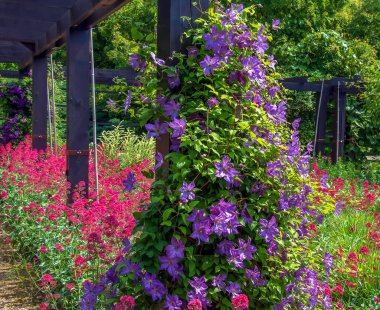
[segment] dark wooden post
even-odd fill
[[[68,36],[67,45],[67,96],[68,100],[67,109],[67,176],[68,180],[71,184],[71,192],[80,181],[85,181],[85,194],[88,195],[89,163],[89,118],[90,66],[90,31],[83,29],[71,29]],[[73,201],[70,193],[69,202]]]
[[[32,145],[33,149],[40,150],[45,150],[47,146],[47,134],[48,100],[48,96],[47,89],[48,91],[47,68],[47,56],[45,54],[34,57],[33,62],[33,86],[32,109]]]
[[[327,113],[328,101],[330,94],[331,90],[331,86],[324,84],[323,89],[317,97],[317,109],[316,118],[317,124],[316,128],[317,132],[316,133],[315,154],[319,154],[323,155],[325,154],[326,136],[326,125]]]
[[[28,66],[27,66],[23,68],[18,71],[19,77],[19,79],[22,79],[28,76],[28,75],[31,70],[32,69]]]
[[[202,10],[207,10],[208,6],[209,0],[158,0],[158,12],[157,35],[157,51],[158,57],[165,60],[168,65],[172,64],[169,58],[172,55],[173,51],[182,52],[186,52],[186,48],[189,42],[187,41],[181,43],[181,34],[186,31],[190,25],[189,21],[183,20],[182,17],[190,17],[193,21],[200,16]],[[168,133],[161,136],[161,140],[157,142],[156,151],[161,153],[164,157],[169,153],[170,147],[170,138]],[[167,83],[164,79],[162,86],[164,87],[168,87]],[[192,3],[197,3],[196,8]]]
[[[335,89],[334,95],[335,105],[334,122],[333,124],[334,128],[333,132],[332,157],[332,162],[335,163],[339,160],[338,159],[343,157],[344,153],[345,130],[346,124],[345,116],[346,108],[346,93],[339,89],[344,85],[342,81],[337,81],[338,84]]]

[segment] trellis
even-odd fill
[[[67,178],[73,189],[80,181],[84,181],[88,193],[89,145],[89,132],[90,124],[89,120],[90,66],[90,29],[102,20],[126,4],[129,0],[0,0],[0,62],[18,63],[20,69],[18,76],[22,76],[33,67],[32,136],[32,148],[43,151],[47,146],[48,69],[47,62],[52,49],[67,45]],[[197,19],[208,6],[209,0],[197,0],[197,8],[193,4],[194,0],[158,0],[157,51],[158,57],[168,60],[173,51],[182,51],[185,45],[181,43],[181,34],[191,25],[181,17],[188,17],[192,20]],[[169,136],[164,134],[156,149],[165,156],[169,151]]]

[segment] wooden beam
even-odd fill
[[[14,78],[18,79],[19,77],[19,75],[17,71],[9,70],[0,70],[0,77],[7,78]]]
[[[33,89],[32,112],[32,145],[33,149],[40,150],[45,150],[47,146],[47,120],[48,96],[47,92],[48,88],[47,71],[47,58],[45,55],[41,55],[34,58],[33,65]]]
[[[340,91],[340,84],[335,90],[334,96],[335,98],[335,106],[333,128],[332,154],[332,163],[337,163],[339,158],[343,158],[344,154],[344,148],[345,134],[346,120],[345,116],[346,112],[346,94]]]
[[[106,6],[100,8],[85,20],[81,23],[88,29],[95,26],[97,24],[102,21],[125,5],[127,3],[131,1],[129,0],[118,0],[114,1],[110,1]]]
[[[323,90],[317,97],[316,114],[316,131],[315,152],[318,156],[318,154],[325,155],[326,135],[327,111],[328,105],[328,101],[331,93],[332,87],[328,85],[324,85]]]
[[[6,4],[12,4],[10,3],[16,4],[21,8],[25,5],[27,5],[31,3],[37,7],[44,7],[65,8],[69,8],[79,0],[32,0],[34,1],[26,0],[2,0],[1,2],[5,3]]]
[[[203,0],[198,1],[190,0],[158,0],[158,11],[157,34],[157,51],[158,57],[166,61],[169,66],[173,62],[169,59],[172,55],[173,51],[182,52],[186,52],[186,42],[181,43],[181,36],[186,29],[191,26],[188,22],[183,20],[182,17],[190,17],[194,19],[200,16],[195,12],[196,8],[193,8],[193,3],[196,2],[201,5],[204,10],[207,10],[208,6],[208,2]],[[160,135],[160,140],[156,145],[156,152],[161,153],[164,157],[170,152],[170,138],[169,134]],[[164,87],[168,87],[166,79],[163,79],[162,86]],[[167,167],[167,163],[165,163],[163,167]]]
[[[71,193],[69,196],[69,202],[72,202],[72,194],[75,187],[80,181],[85,181],[85,194],[88,195],[88,188],[89,150],[89,99],[90,85],[89,81],[90,77],[90,31],[78,29],[76,30],[71,30],[68,36],[68,43],[67,48],[68,52],[67,63],[68,68],[67,77],[67,97],[68,99],[67,110],[67,174],[68,180],[71,184]]]

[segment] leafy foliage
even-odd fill
[[[210,304],[215,308],[230,309],[241,293],[258,307],[267,308],[277,304],[278,309],[316,303],[327,308],[330,298],[323,293],[323,274],[318,274],[323,268],[323,253],[308,251],[308,223],[323,213],[329,213],[335,206],[330,202],[317,206],[318,199],[312,189],[315,185],[308,179],[309,153],[301,150],[298,137],[298,121],[289,129],[285,117],[286,105],[277,87],[274,58],[266,54],[271,34],[256,21],[253,7],[242,8],[235,5],[224,7],[216,0],[208,12],[207,19],[198,19],[198,27],[185,34],[193,41],[188,55],[175,53],[176,66],[167,66],[148,47],[129,57],[134,69],[141,73],[140,79],[141,87],[132,88],[132,101],[140,103],[140,122],[148,131],[148,136],[160,140],[160,135],[167,133],[171,135],[171,152],[165,159],[169,165],[162,165],[161,154],[156,154],[156,174],[164,178],[153,183],[151,204],[144,206],[142,212],[135,215],[138,223],[134,232],[137,236],[127,256],[114,264],[100,284],[109,289],[101,296],[90,287],[83,297],[82,304],[92,304],[96,296],[100,305],[116,303],[116,307],[126,307],[122,298],[133,295],[138,307],[178,309],[186,304],[190,308],[199,303],[205,307]],[[134,178],[131,174],[125,182],[133,189]],[[160,87],[167,82],[172,92]],[[155,77],[159,66],[159,80]]]
[[[120,124],[109,131],[103,131],[99,139],[101,144],[99,146],[106,157],[111,160],[117,160],[120,162],[120,166],[124,168],[141,162],[146,159],[150,159],[153,163],[155,144],[153,140],[147,140],[145,136],[139,136],[129,129],[124,129],[121,124]]]

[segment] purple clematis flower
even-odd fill
[[[172,90],[181,85],[181,81],[179,76],[179,72],[178,69],[172,74],[168,74],[168,83],[171,90]]]
[[[148,133],[147,138],[149,139],[152,137],[156,137],[157,140],[160,140],[160,135],[167,133],[167,131],[166,130],[168,125],[166,123],[162,124],[160,122],[157,118],[153,124],[149,123],[145,125],[145,127],[148,131]]]
[[[111,99],[108,99],[107,101],[107,105],[112,107],[116,107],[116,103]]]
[[[188,52],[188,56],[189,58],[194,57],[196,57],[198,52],[197,48],[194,46],[193,46],[189,48]]]
[[[127,176],[127,179],[123,181],[124,189],[124,191],[128,191],[131,192],[134,188],[135,190],[135,186],[136,180],[134,174],[131,172],[129,172]]]
[[[159,66],[163,66],[165,63],[165,61],[159,58],[154,54],[156,53],[150,52],[150,54],[152,58],[155,65]]]
[[[199,278],[198,277],[194,277],[192,281],[189,281],[190,286],[194,289],[195,294],[201,294],[206,291],[208,287],[205,281],[205,277],[203,276]]]
[[[280,20],[272,20],[272,29],[277,31],[279,28]]]
[[[185,204],[186,204],[188,200],[194,200],[195,198],[195,191],[194,193],[195,183],[193,182],[189,183],[183,182],[183,186],[179,189],[179,192],[181,192],[180,198],[182,203]]]
[[[280,234],[279,230],[277,228],[276,220],[275,216],[272,216],[272,217],[269,221],[265,219],[260,219],[260,224],[262,225],[259,235],[264,238],[264,240],[268,243],[269,243],[274,240],[274,237],[278,237]]]
[[[186,129],[186,124],[183,118],[179,119],[173,119],[175,120],[169,123],[169,127],[173,129],[172,137],[174,138],[178,138],[182,136],[185,133]]]
[[[210,109],[216,106],[219,102],[217,98],[213,97],[209,99],[207,100],[209,101],[207,101],[209,109]]]
[[[177,103],[173,100],[169,100],[168,102],[162,102],[161,106],[165,112],[165,116],[171,117],[172,120],[176,118],[178,116],[180,108],[180,106],[176,104]]]
[[[223,22],[222,25],[224,26],[230,24],[234,24],[238,15],[242,12],[244,8],[243,4],[238,5],[238,6],[234,3],[232,3],[230,8],[226,10],[226,17],[224,17],[222,18]]]
[[[124,103],[124,111],[126,112],[129,108],[131,104],[132,96],[132,91],[128,91],[128,94],[126,99]]]
[[[214,163],[215,168],[217,169],[215,175],[215,176],[219,178],[223,178],[229,183],[233,183],[236,176],[238,176],[238,172],[234,167],[234,165],[230,162],[230,158],[226,155],[227,156],[224,156],[221,162],[218,162]]]
[[[246,269],[246,273],[244,277],[247,279],[251,280],[252,283],[254,287],[261,286],[263,286],[267,284],[267,281],[263,279],[263,275],[262,274],[259,270],[257,266],[254,266],[254,270],[248,269]]]
[[[231,241],[227,240],[223,240],[218,244],[217,245],[216,253],[220,255],[230,255],[230,250],[234,248],[235,246],[235,244]]]
[[[155,156],[156,164],[154,168],[156,170],[162,166],[163,164],[163,157],[162,153],[158,152],[157,152]]]
[[[229,285],[226,287],[226,291],[232,295],[234,297],[238,296],[242,291],[239,284],[238,283],[234,283],[231,281],[229,281]]]
[[[185,246],[181,240],[178,240],[174,238],[171,239],[171,244],[169,245],[165,248],[167,256],[170,257],[179,258],[177,259],[182,260],[184,257]]]
[[[182,308],[182,302],[177,295],[173,296],[169,295],[166,295],[166,301],[164,304],[165,309],[172,310],[181,310]]]
[[[222,290],[226,285],[224,281],[228,278],[227,277],[225,274],[221,274],[214,277],[213,278],[212,286],[217,287],[219,291],[223,291]]]
[[[213,53],[218,53],[221,48],[222,47],[227,45],[226,40],[226,33],[225,31],[221,31],[219,32],[217,27],[213,24],[211,27],[211,33],[207,33],[203,35],[203,39],[205,40],[205,46],[206,50],[212,50],[215,52]]]
[[[129,62],[134,70],[145,70],[147,65],[146,62],[142,61],[141,56],[137,54],[131,54],[129,58]]]
[[[178,257],[159,256],[159,260],[161,264],[160,266],[160,270],[168,270],[166,271],[170,274],[169,275],[173,276],[177,273],[178,273],[179,268],[180,268],[178,264],[180,260]]]
[[[202,240],[204,242],[209,242],[209,237],[212,232],[211,225],[211,221],[209,217],[204,215],[204,209],[198,210],[194,209],[192,213],[187,219],[188,221],[193,223],[192,227],[193,231],[190,237],[194,239],[198,239],[198,246]]]
[[[220,67],[219,60],[220,59],[216,56],[215,55],[212,59],[209,55],[206,55],[203,61],[200,62],[200,66],[204,69],[204,74],[207,75],[214,74],[214,70]]]
[[[247,241],[246,243],[243,239],[239,239],[239,250],[244,258],[244,259],[248,260],[252,260],[253,258],[253,256],[252,256],[257,250],[257,248],[251,244],[251,239],[249,236]]]
[[[324,260],[323,260],[325,264],[325,271],[327,276],[330,276],[330,271],[333,266],[333,256],[331,255],[327,252],[326,251],[324,258]]]
[[[235,268],[244,268],[244,264],[243,262],[244,258],[240,250],[238,249],[232,248],[234,249],[230,249],[229,257],[228,258],[228,262],[234,265]]]

